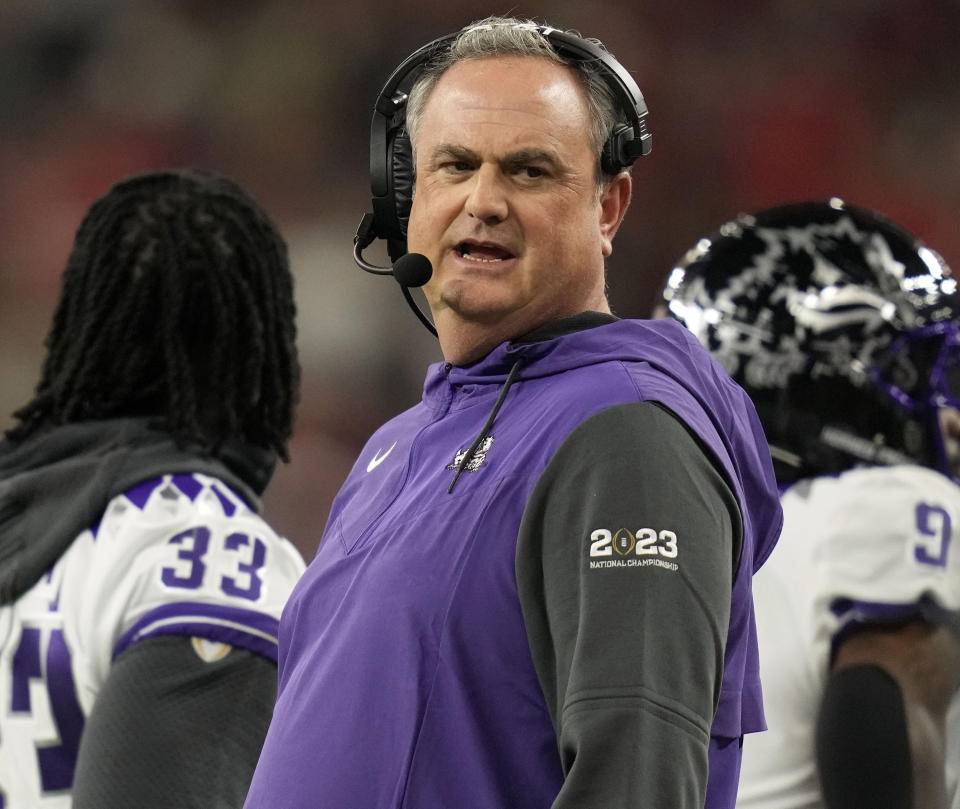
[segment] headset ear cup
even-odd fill
[[[391,170],[391,186],[393,195],[397,229],[395,237],[406,238],[407,227],[412,201],[414,171],[412,150],[409,137],[405,128],[400,127],[391,139],[389,147],[389,158]]]
[[[625,141],[633,139],[633,128],[626,124],[619,124],[613,130],[603,146],[601,154],[601,168],[604,173],[610,175],[616,175],[633,162],[627,158],[625,151]]]

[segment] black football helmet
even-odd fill
[[[762,420],[780,483],[820,474],[833,474],[857,465],[922,464],[958,479],[942,431],[941,409],[960,408],[960,303],[956,281],[941,257],[905,230],[872,211],[836,200],[788,205],[738,217],[692,247],[674,269],[662,293],[668,313],[685,324],[751,396]]]

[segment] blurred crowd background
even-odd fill
[[[43,356],[43,341],[72,237],[88,205],[120,178],[148,169],[188,165],[211,167],[239,181],[261,202],[285,233],[296,275],[304,382],[290,464],[279,468],[266,500],[267,518],[311,559],[336,490],[372,429],[419,397],[425,366],[441,358],[435,341],[409,312],[394,281],[362,273],[351,260],[352,236],[369,203],[368,132],[373,101],[392,68],[420,45],[491,13],[528,17],[599,38],[632,71],[649,105],[654,152],[634,167],[634,200],[608,265],[612,306],[620,316],[646,316],[674,261],[698,239],[735,214],[783,202],[835,196],[878,209],[912,229],[954,265],[960,265],[960,59],[960,3],[956,0],[843,0],[559,0],[500,6],[453,0],[318,2],[311,0],[4,0],[0,4],[0,429],[11,426],[10,413],[30,398]]]

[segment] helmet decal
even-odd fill
[[[931,412],[939,406],[953,406],[953,396],[946,393],[948,376],[960,377],[960,332],[955,331],[958,312],[955,281],[941,258],[906,231],[873,212],[836,201],[790,205],[738,217],[689,250],[671,274],[662,294],[669,314],[686,325],[754,399],[773,449],[798,460],[792,465],[808,473],[839,470],[860,463],[898,463],[906,461],[942,466],[939,436],[930,436]]]

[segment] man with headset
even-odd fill
[[[605,297],[604,263],[631,196],[631,162],[650,150],[642,96],[627,72],[595,41],[516,19],[489,18],[422,48],[396,70],[378,100],[373,121],[374,210],[358,230],[356,257],[363,268],[378,271],[359,256],[375,235],[387,239],[401,285],[424,285],[445,362],[430,366],[421,402],[379,429],[365,447],[334,503],[317,556],[295,590],[282,621],[279,701],[245,806],[340,809],[506,809],[734,806],[742,735],[763,728],[750,580],[779,535],[780,513],[770,460],[754,410],[745,395],[678,323],[617,320]]]

